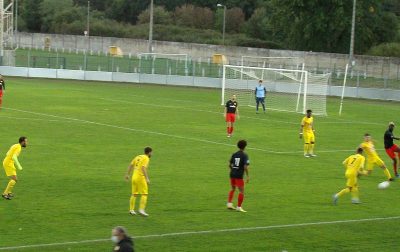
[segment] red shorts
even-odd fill
[[[227,113],[226,116],[226,122],[235,122],[235,114],[233,113]]]
[[[236,178],[232,178],[230,179],[231,181],[231,186],[242,187],[244,187],[244,180],[242,179]]]
[[[3,95],[3,90],[0,90],[0,97],[4,96]]]
[[[385,148],[386,152],[390,158],[394,159],[396,157],[395,152],[398,152],[399,154],[399,148],[395,143],[394,145],[387,149],[386,150]]]

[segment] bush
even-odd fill
[[[175,21],[177,25],[196,28],[205,29],[212,29],[214,21],[214,13],[208,8],[204,8],[192,5],[184,5],[176,8],[174,13]]]
[[[166,10],[163,6],[154,6],[153,15],[154,20],[153,21],[154,24],[172,24],[173,22],[172,18],[172,14]],[[150,19],[150,11],[151,10],[147,9],[138,15],[138,24],[142,24],[149,23]]]
[[[383,43],[381,44],[373,47],[366,53],[369,55],[377,56],[392,57],[400,57],[400,43]]]

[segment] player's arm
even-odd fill
[[[249,175],[249,171],[247,163],[244,167],[244,171],[246,175],[246,183],[249,183],[250,178]]]
[[[240,119],[239,110],[237,105],[236,110],[236,114],[238,119]]]
[[[267,92],[266,88],[264,86],[264,96],[266,96]]]
[[[299,137],[302,138],[303,135],[304,121],[302,120],[300,127]]]
[[[18,158],[16,154],[15,153],[12,157],[12,159],[17,166],[18,169],[21,170],[23,169],[19,162]]]
[[[129,180],[132,175],[134,174],[132,174],[133,172],[133,166],[131,163],[128,167],[127,172],[125,176],[125,179],[128,180]]]
[[[223,116],[226,117],[227,111],[227,104],[224,108],[224,111]]]
[[[146,180],[147,184],[150,184],[150,182],[147,171],[147,166],[142,166],[142,168],[141,168]]]
[[[363,156],[362,158],[362,162],[361,160],[359,171],[358,169],[358,174],[359,176],[364,175],[365,175],[365,176],[369,174],[367,170],[364,169],[365,162],[365,158]]]
[[[345,159],[342,163],[346,169],[348,163],[349,157]]]
[[[400,140],[400,138],[399,137],[395,137],[393,134],[392,137],[394,140]]]

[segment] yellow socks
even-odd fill
[[[147,197],[147,195],[141,195],[139,210],[144,210],[146,206],[147,202],[148,195]]]
[[[392,178],[390,173],[388,169],[386,168],[384,168],[383,171],[385,175],[388,179],[388,180]]]
[[[132,195],[130,198],[130,211],[134,211],[135,207],[136,197]]]
[[[353,187],[351,191],[352,199],[357,199],[358,201],[359,197],[359,191],[357,187]]]
[[[8,184],[3,194],[6,195],[12,193],[13,187],[15,186],[16,182],[15,180],[11,179]]]
[[[304,153],[305,155],[309,153],[309,144],[304,144]]]
[[[308,152],[309,150],[309,154],[313,154],[314,147],[314,143],[310,143],[312,144],[309,144],[309,149]]]
[[[348,188],[346,188],[342,190],[336,194],[338,197],[339,197],[345,194],[350,192],[350,189]]]

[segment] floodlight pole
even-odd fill
[[[153,49],[152,47],[153,37],[153,27],[154,5],[154,0],[151,0],[150,5],[150,13],[149,30],[149,35],[148,48],[148,52],[151,53],[152,53]]]
[[[217,3],[217,7],[222,7],[224,8],[223,17],[223,34],[222,32],[223,45],[225,45],[225,37],[226,21],[226,12],[227,8],[226,5],[218,4]]]
[[[353,5],[352,18],[351,35],[350,43],[349,60],[349,65],[351,69],[353,65],[354,55],[354,49],[355,31],[355,25],[356,7],[356,0],[353,0]]]
[[[18,0],[15,0],[15,33],[19,32],[18,31]]]
[[[0,29],[0,65],[2,65],[4,53],[4,39],[3,35],[4,29],[4,0],[0,0],[0,24],[1,22]]]
[[[87,31],[88,47],[88,50],[90,50],[90,1],[88,1],[87,4],[87,29],[86,27]]]

